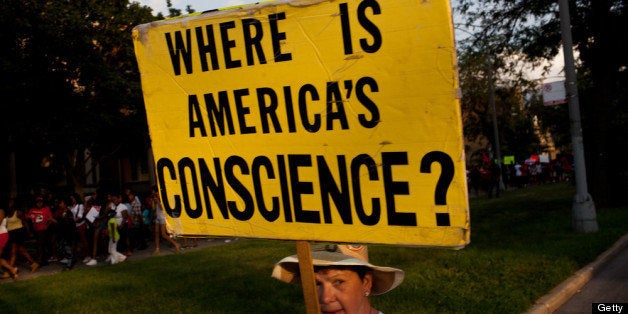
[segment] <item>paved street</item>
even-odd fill
[[[547,313],[566,314],[592,313],[592,303],[604,303],[610,305],[617,303],[628,303],[628,233],[621,238],[610,248],[602,254],[594,261],[577,272],[572,276],[537,301],[535,305],[527,314],[543,314]],[[625,307],[621,313],[628,313],[628,307]]]
[[[628,303],[628,247],[624,247],[618,255],[611,259],[585,286],[580,289],[564,304],[554,313],[561,314],[592,313],[591,303],[604,303],[608,304],[615,303]],[[624,308],[623,313],[628,313],[628,308]]]

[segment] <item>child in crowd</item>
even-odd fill
[[[117,251],[117,243],[120,239],[120,235],[118,231],[118,224],[116,218],[116,211],[110,211],[108,215],[108,224],[109,246],[108,251],[110,256],[106,259],[112,264],[115,264],[126,260],[127,256]]]

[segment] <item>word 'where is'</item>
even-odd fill
[[[252,66],[256,64],[267,64],[269,60],[276,63],[289,61],[293,60],[293,53],[282,51],[283,43],[289,40],[288,33],[282,31],[280,22],[286,19],[285,11],[267,15],[267,24],[256,18],[246,18],[235,21],[228,21],[222,22],[217,25],[210,24],[163,34],[168,50],[175,77],[182,74],[182,62],[187,74],[193,74],[193,58],[199,58],[202,73],[211,70],[219,70],[222,66],[226,69],[239,68],[243,66],[243,60],[237,59],[238,49],[244,52],[246,66]],[[382,44],[382,36],[378,26],[368,17],[367,10],[374,15],[382,14],[379,4],[376,0],[366,0],[361,2],[356,9],[357,18],[360,25],[372,38],[359,38],[360,48],[367,53],[373,53],[379,50]],[[338,15],[343,39],[343,54],[348,55],[354,53],[351,25],[349,17],[350,12],[347,3],[340,3]],[[272,47],[272,54],[264,50],[264,42]],[[219,50],[223,59],[219,61]],[[241,37],[235,36],[239,32]]]

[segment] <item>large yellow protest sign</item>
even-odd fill
[[[392,1],[362,0],[307,0],[303,1],[275,1],[139,25],[133,33],[161,197],[170,224],[180,234],[426,246],[461,247],[469,242],[469,217],[453,28],[449,1],[399,0]]]

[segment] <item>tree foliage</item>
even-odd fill
[[[50,163],[46,175],[80,178],[84,169],[80,152],[88,149],[98,161],[110,157],[144,155],[149,141],[138,70],[135,60],[131,30],[134,26],[162,18],[161,12],[155,18],[149,8],[127,0],[106,1],[86,0],[78,1],[0,0],[0,44],[0,90],[5,110],[1,117],[2,128],[0,136],[8,150],[17,152],[22,169],[41,169],[42,159]],[[541,0],[516,1],[508,0],[456,0],[459,4],[455,9],[465,18],[463,27],[475,33],[459,45],[460,71],[466,136],[471,138],[484,134],[493,142],[492,120],[488,82],[493,82],[502,150],[520,156],[543,149],[535,138],[531,116],[539,117],[539,125],[551,134],[560,147],[567,148],[571,140],[566,107],[543,107],[538,97],[527,98],[531,91],[538,90],[537,83],[526,81],[515,60],[520,57],[536,65],[555,56],[562,44],[557,2]],[[627,58],[622,46],[628,37],[625,0],[570,0],[570,9],[573,40],[579,56],[578,80],[589,185],[598,206],[627,201],[623,196],[628,174],[621,159],[626,136]],[[182,13],[167,1],[169,17]],[[34,171],[19,175],[30,180],[42,176]],[[186,13],[195,12],[188,6]]]
[[[626,137],[626,100],[628,85],[626,73],[628,58],[621,47],[628,37],[627,7],[624,0],[571,0],[569,3],[574,47],[580,56],[577,66],[579,98],[584,138],[585,155],[591,192],[597,204],[602,206],[627,202],[622,191],[626,186],[628,175],[621,157],[621,150]],[[554,1],[536,0],[522,1],[500,0],[459,0],[456,8],[464,18],[464,27],[473,30],[475,35],[466,39],[461,51],[477,51],[479,46],[483,52],[493,56],[500,56],[502,63],[495,68],[519,77],[508,62],[506,57],[518,56],[533,64],[537,65],[556,56],[561,46],[561,31],[558,4]],[[539,107],[538,102],[531,108],[533,114],[538,115],[542,126],[557,136],[555,140],[565,144],[570,127],[564,122],[569,119],[565,109]]]
[[[21,1],[3,0],[0,12],[0,38],[3,48],[0,52],[1,90],[5,104],[5,111],[2,117],[2,138],[5,146],[18,153],[21,163],[37,165],[45,157],[49,162],[48,175],[65,173],[74,185],[81,181],[71,180],[82,175],[82,152],[88,148],[96,159],[121,151],[144,151],[149,142],[138,73],[131,36],[131,29],[136,25],[154,20],[150,8],[126,1],[41,1],[27,0]],[[34,178],[27,173],[25,177]]]
[[[529,108],[529,104],[524,103],[522,86],[521,82],[510,82],[503,79],[504,76],[493,73],[502,63],[500,59],[492,57],[481,51],[468,50],[462,50],[459,56],[459,72],[461,89],[463,93],[461,104],[462,108],[465,140],[476,142],[479,138],[484,138],[490,142],[488,149],[494,150],[496,146],[495,139],[490,89],[494,89],[494,100],[500,144],[502,155],[514,155],[518,161],[526,158],[530,153],[538,150],[539,142],[535,134],[532,122],[532,114]],[[481,155],[476,156],[472,155],[470,160],[472,164],[481,162]],[[493,150],[493,157],[496,158],[495,152]]]

